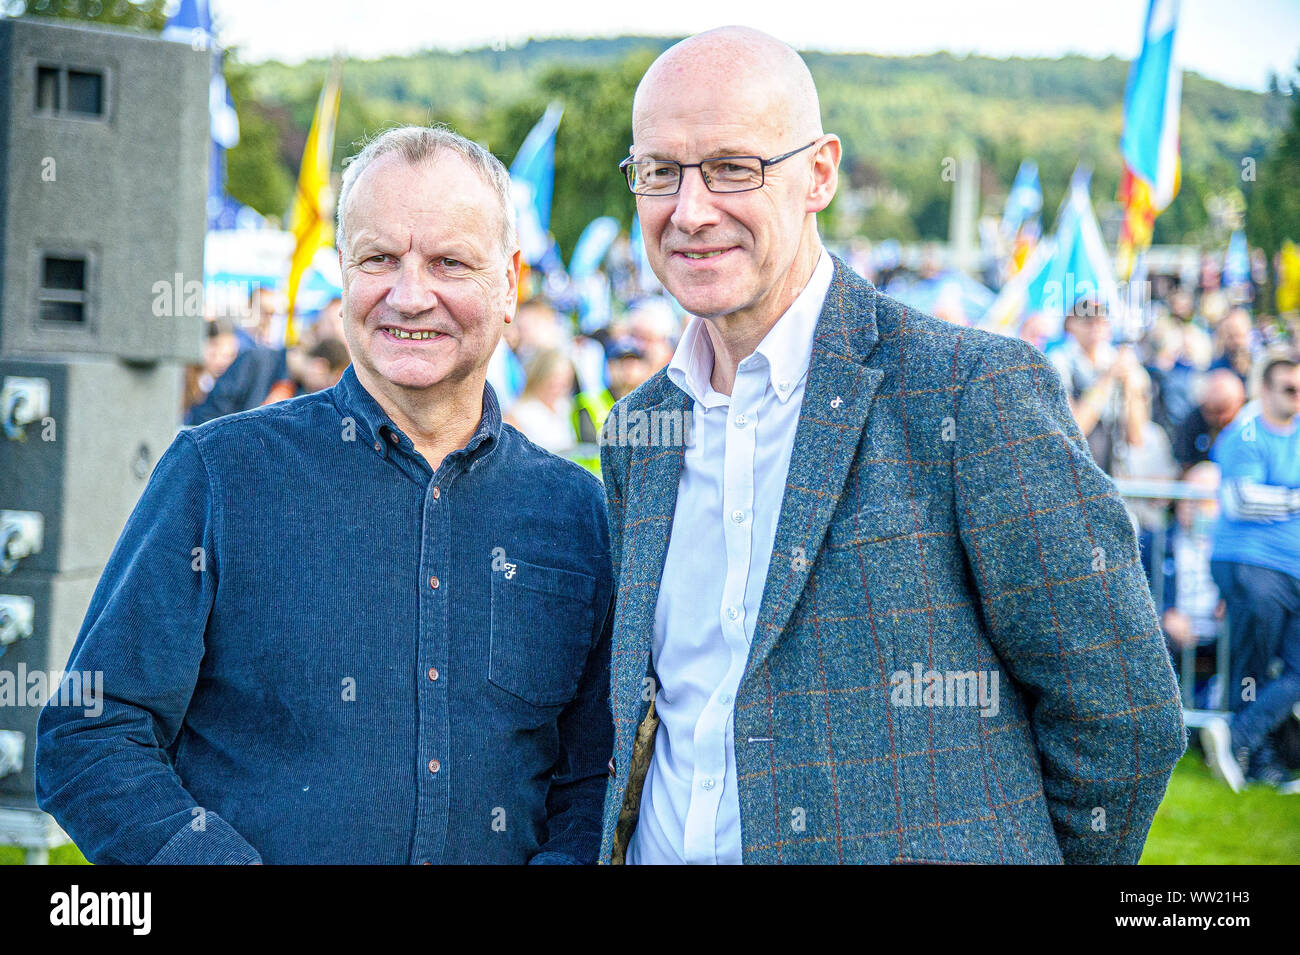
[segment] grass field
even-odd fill
[[[1199,751],[1191,750],[1177,765],[1165,798],[1157,812],[1141,862],[1147,864],[1300,864],[1300,795],[1282,795],[1265,786],[1251,786],[1235,796],[1225,784],[1211,776]]]
[[[1300,864],[1300,795],[1281,795],[1266,787],[1253,787],[1236,796],[1224,784],[1211,777],[1198,751],[1192,750],[1176,767],[1166,797],[1158,810],[1141,864]],[[76,847],[69,845],[51,850],[50,861],[54,864],[86,864]],[[19,849],[0,847],[0,864],[17,864],[23,860]]]

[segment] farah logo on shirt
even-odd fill
[[[505,551],[503,547],[495,547],[492,551],[492,563],[491,567],[493,571],[503,571],[506,579],[512,579],[516,572],[517,567],[516,563],[506,561]]]

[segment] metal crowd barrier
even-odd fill
[[[1146,479],[1117,478],[1113,481],[1125,499],[1174,501],[1183,500],[1216,500],[1216,493],[1181,481]],[[1180,689],[1186,725],[1198,728],[1212,717],[1226,714],[1226,709],[1196,709],[1194,695],[1196,646],[1182,647],[1179,656]],[[1163,614],[1165,577],[1163,566],[1170,518],[1153,531],[1150,559],[1151,573],[1148,581],[1158,613]],[[1228,622],[1226,615],[1219,623],[1215,637],[1216,658],[1215,677],[1221,690],[1220,700],[1226,699],[1229,678],[1230,648]]]

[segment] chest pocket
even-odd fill
[[[492,684],[532,704],[543,707],[569,702],[574,696],[592,640],[595,579],[587,575],[510,559],[504,570],[492,571],[490,653],[488,679]]]
[[[926,529],[927,501],[906,497],[870,504],[835,520],[829,525],[826,545],[829,550],[841,550],[889,541],[915,534]]]

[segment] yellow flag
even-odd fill
[[[290,215],[290,231],[294,234],[295,242],[288,281],[285,343],[288,347],[297,343],[296,300],[300,282],[318,250],[333,244],[333,201],[330,190],[330,172],[342,77],[342,60],[335,59],[320,95],[303,153],[297,187]]]
[[[1300,312],[1300,250],[1294,242],[1288,240],[1283,243],[1280,253],[1280,266],[1278,276],[1276,295],[1277,310],[1281,314]]]

